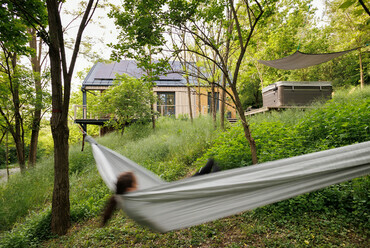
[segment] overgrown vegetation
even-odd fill
[[[123,212],[118,212],[107,227],[99,228],[100,214],[107,198],[110,194],[97,173],[90,149],[86,147],[83,153],[80,146],[73,146],[70,151],[71,195],[71,211],[73,226],[69,234],[63,237],[53,237],[50,232],[50,207],[52,172],[52,161],[46,161],[40,166],[24,175],[13,176],[9,183],[0,186],[0,220],[1,226],[0,247],[30,247],[34,246],[55,247],[234,247],[250,246],[255,247],[369,247],[369,214],[370,180],[368,176],[333,186],[238,215],[183,230],[162,234],[154,233],[128,219]],[[160,119],[155,131],[148,125],[131,125],[123,135],[111,134],[99,139],[99,143],[111,148],[153,171],[164,179],[170,181],[185,177],[204,164],[205,160],[213,156],[224,169],[252,164],[240,125],[233,126],[225,132],[213,131],[213,125],[210,119],[203,117],[195,119],[193,126],[187,120]],[[253,133],[259,146],[259,161],[268,161],[370,140],[370,87],[360,91],[336,93],[334,99],[323,105],[317,104],[314,108],[303,111],[294,110],[251,117]],[[23,210],[15,210],[22,205]]]

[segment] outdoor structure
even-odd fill
[[[327,100],[331,98],[332,92],[332,87],[331,82],[323,81],[279,81],[268,86],[262,89],[263,104],[262,108],[250,111],[245,113],[248,115],[264,112],[275,109],[296,108],[304,108],[308,106],[312,103],[317,100]]]
[[[83,93],[83,105],[74,105],[74,122],[80,124],[85,130],[87,124],[102,125],[110,118],[105,115],[98,115],[89,112],[89,107],[87,104],[87,93],[100,94],[105,90],[112,86],[117,74],[125,74],[137,78],[141,78],[144,73],[142,69],[138,68],[136,62],[131,60],[124,60],[119,62],[105,63],[99,62],[94,65],[83,82],[81,89]],[[161,76],[155,82],[154,92],[157,96],[158,100],[154,107],[160,115],[177,117],[183,115],[189,115],[190,111],[188,94],[187,81],[183,74],[183,67],[179,61],[174,61],[169,63],[171,64],[171,71]],[[191,107],[193,116],[196,117],[202,114],[208,114],[212,100],[211,91],[211,87],[207,86],[202,86],[196,77],[189,76],[189,85],[191,85]],[[221,90],[216,86],[214,99],[217,112],[220,107],[220,102]],[[227,117],[232,118],[236,118],[236,111],[229,102],[226,106]]]

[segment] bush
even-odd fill
[[[324,150],[370,140],[370,86],[362,90],[358,90],[351,93],[345,92],[336,93],[334,98],[323,105],[315,104],[313,109],[304,112],[299,110],[288,110],[281,113],[273,113],[252,117],[250,121],[252,135],[256,142],[259,162],[265,162]],[[367,209],[369,205],[369,177],[363,177],[344,183],[331,186],[321,190],[303,195],[255,210],[261,216],[271,215],[280,218],[289,218],[293,216],[299,216],[307,212],[313,212],[339,215],[350,220],[356,220],[359,225],[369,226],[369,218]],[[214,157],[223,170],[252,164],[250,150],[244,135],[242,125],[235,125],[226,132],[219,135],[215,140],[212,147],[199,161],[203,161],[208,157]]]

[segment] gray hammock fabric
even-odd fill
[[[320,54],[309,54],[303,53],[297,50],[294,54],[288,56],[281,59],[273,60],[269,61],[261,60],[257,61],[261,63],[270,67],[273,67],[278,69],[289,70],[299,69],[309,67],[315,65],[321,64],[343,55],[354,50],[359,49],[357,48],[349,50],[340,52]]]
[[[166,232],[192,226],[232,215],[323,188],[330,185],[342,182],[358,177],[370,174],[370,142],[362,143],[315,153],[279,160],[241,168],[233,169],[167,183],[159,179],[156,175],[119,154],[99,144],[88,135],[87,140],[91,145],[98,169],[103,179],[109,188],[114,191],[117,176],[124,171],[133,171],[138,179],[139,190],[122,195],[117,196],[120,205],[128,216],[140,224],[159,232]]]

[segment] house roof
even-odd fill
[[[113,81],[117,74],[126,74],[133,77],[138,78],[142,77],[144,73],[142,69],[137,67],[136,61],[130,60],[124,60],[119,62],[105,63],[99,62],[94,65],[83,82],[81,87],[84,88],[87,86],[99,87],[104,86],[109,86],[113,85]],[[186,86],[186,78],[180,73],[183,71],[181,63],[178,61],[171,61],[170,64],[172,68],[171,71],[166,74],[159,76],[159,80],[156,80],[155,82],[157,86]],[[196,78],[189,76],[190,84],[194,84],[197,82]]]

